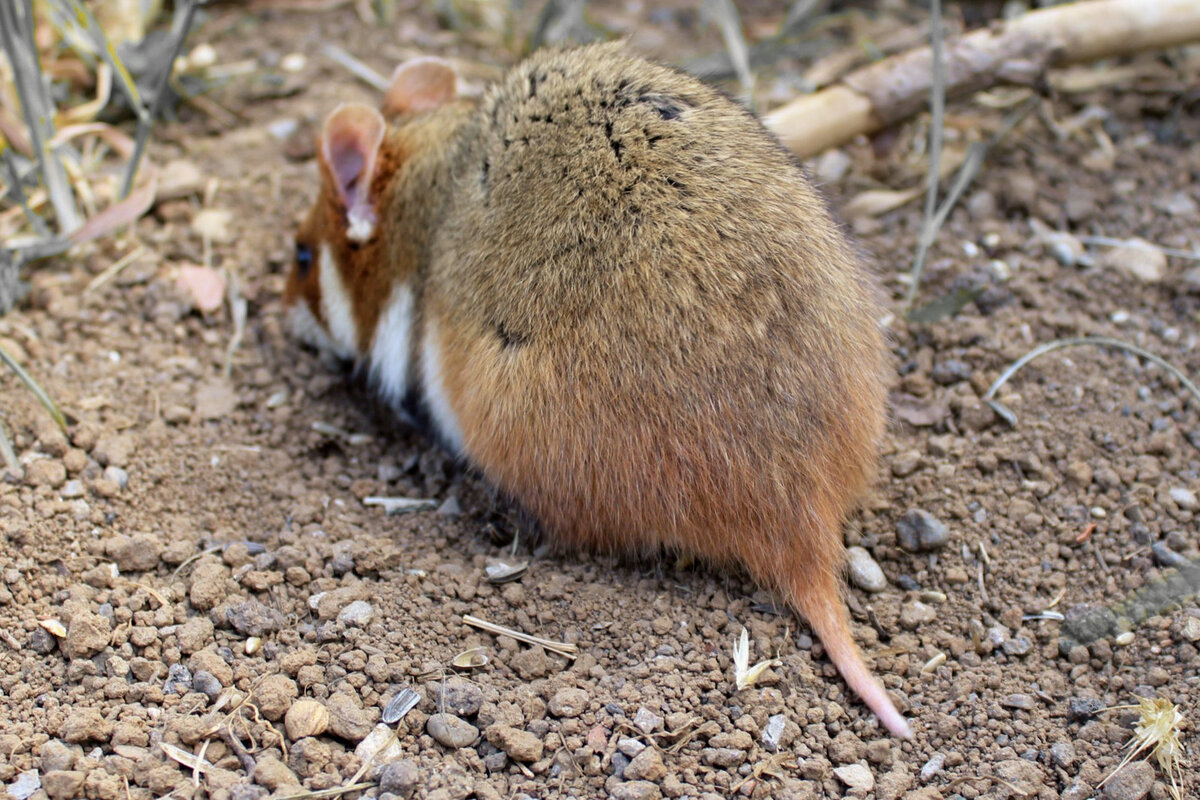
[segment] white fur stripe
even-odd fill
[[[320,286],[322,311],[330,338],[334,344],[333,351],[342,358],[353,359],[359,357],[358,344],[358,333],[351,299],[342,279],[331,250],[327,244],[322,244],[319,253],[319,262],[317,266]]]
[[[445,391],[438,326],[434,319],[426,318],[424,328],[424,336],[421,349],[421,365],[425,398],[432,421],[452,453],[457,456],[463,454],[463,434],[456,415],[452,409]]]
[[[413,327],[414,295],[408,284],[400,284],[394,288],[376,327],[370,353],[370,374],[383,400],[395,409],[403,402],[407,390]]]

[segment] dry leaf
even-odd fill
[[[924,189],[918,188],[904,190],[868,190],[857,195],[845,204],[840,211],[848,219],[859,217],[876,217],[901,207],[922,195]]]
[[[226,291],[226,279],[222,273],[212,268],[203,266],[186,265],[179,268],[177,281],[179,286],[187,293],[195,307],[203,313],[213,313],[221,307]]]

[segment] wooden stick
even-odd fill
[[[1080,0],[1074,3],[1028,13],[1017,19],[972,32],[946,43],[947,91],[952,96],[975,92],[999,83],[1031,83],[1052,67],[1200,42],[1200,3],[1195,0]],[[799,157],[809,157],[860,134],[869,134],[908,117],[923,108],[930,91],[932,53],[929,47],[921,47],[852,72],[838,84],[792,101],[765,116],[764,123]]]

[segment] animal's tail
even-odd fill
[[[824,546],[810,549],[797,547],[786,553],[756,553],[747,564],[758,578],[777,587],[791,606],[806,618],[851,690],[861,698],[893,735],[903,738],[911,738],[912,732],[908,723],[895,707],[882,685],[868,669],[852,636],[840,590],[841,586],[836,567],[827,561],[822,562],[822,555],[828,557],[829,549]]]
[[[830,658],[852,691],[861,698],[893,735],[902,738],[911,738],[912,732],[907,721],[896,708],[880,682],[867,667],[851,634],[836,582],[831,580],[828,587],[816,587],[809,583],[802,591],[792,593],[792,600],[820,639]]]

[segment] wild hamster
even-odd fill
[[[362,364],[385,401],[427,417],[443,443],[530,511],[563,544],[600,550],[651,553],[670,547],[720,564],[741,564],[807,618],[846,681],[897,737],[911,729],[863,662],[853,641],[840,593],[844,554],[841,526],[873,476],[885,418],[885,348],[870,279],[803,172],[753,115],[700,81],[609,44],[534,54],[476,102],[457,98],[453,70],[437,59],[421,59],[398,68],[381,112],[361,105],[342,105],[325,121],[320,151],[321,192],[297,236],[296,261],[284,296],[296,331],[311,342]]]

